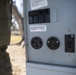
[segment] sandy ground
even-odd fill
[[[13,45],[11,46],[9,46],[7,50],[10,55],[12,66],[13,71],[13,75],[26,75],[26,72],[25,67],[26,69],[25,62],[25,48],[20,47],[22,46]]]

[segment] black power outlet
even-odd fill
[[[31,44],[34,49],[39,49],[43,46],[43,42],[41,38],[37,36],[35,37],[33,37],[31,41]]]
[[[68,52],[73,53],[75,52],[75,35],[73,34],[69,35],[65,35],[65,52],[66,52],[70,53]]]
[[[47,45],[50,49],[55,50],[59,48],[60,44],[60,42],[58,38],[54,37],[50,37],[47,41]]]

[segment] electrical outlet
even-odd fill
[[[54,50],[58,49],[60,45],[60,40],[59,42],[58,38],[54,37],[50,37],[47,41],[47,45],[50,49]]]
[[[42,47],[43,43],[42,39],[40,37],[36,36],[37,37],[33,37],[31,41],[31,44],[34,49],[40,49]]]
[[[65,52],[69,52],[74,53],[75,51],[75,35],[73,34],[69,35],[65,35]]]

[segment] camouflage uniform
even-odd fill
[[[0,75],[12,75],[12,69],[10,61],[9,55],[6,51],[8,44],[9,46],[10,40],[10,31],[11,33],[10,29],[10,25],[11,27],[10,22],[11,18],[10,9],[10,0],[0,0]]]

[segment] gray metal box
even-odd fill
[[[75,70],[76,72],[76,69],[73,67],[76,67],[76,45],[75,47],[76,39],[76,7],[76,0],[40,0],[24,0],[24,21],[25,25],[24,26],[25,32],[26,46],[27,62],[27,75],[45,75],[51,75],[49,74],[55,75],[59,74],[64,75],[76,75]],[[34,63],[47,64],[49,64],[49,67],[48,65],[44,65],[42,66],[38,64],[34,64]],[[45,14],[47,11],[48,13],[48,15],[46,17]],[[33,62],[34,65],[31,64],[33,63],[28,64],[30,63],[28,62]],[[56,71],[56,70],[57,69],[61,71],[59,72]],[[40,16],[44,18],[42,18],[38,17]],[[55,66],[61,66],[61,67],[57,67]],[[62,67],[64,66],[66,66],[66,68]],[[45,13],[42,11],[46,11]],[[45,72],[47,73],[43,73],[43,71]],[[57,68],[55,70],[55,67]],[[52,69],[53,67],[54,69],[54,70]],[[68,73],[66,73],[67,70]],[[32,65],[32,66],[28,66],[31,65]],[[43,67],[42,69],[40,68]],[[45,15],[42,15],[43,14]],[[54,64],[54,67],[53,66]],[[65,71],[64,70],[65,68]],[[46,70],[48,71],[45,71]],[[36,73],[33,73],[34,72]]]

